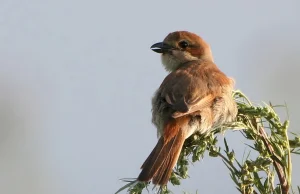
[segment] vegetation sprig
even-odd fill
[[[230,176],[239,192],[243,194],[287,194],[290,192],[295,193],[291,185],[292,173],[292,167],[291,154],[300,154],[300,136],[293,133],[288,133],[289,120],[281,122],[279,117],[275,110],[276,107],[271,104],[265,104],[261,106],[254,106],[246,96],[241,91],[236,91],[232,94],[236,100],[238,107],[238,113],[236,121],[232,123],[226,124],[216,129],[211,133],[207,135],[195,134],[188,138],[185,142],[176,166],[169,181],[174,185],[180,185],[180,180],[188,178],[188,169],[190,162],[194,163],[202,159],[206,151],[210,157],[216,157],[221,158],[228,169]],[[250,140],[251,144],[247,144],[253,151],[244,156],[243,161],[237,161],[234,150],[229,148],[229,144],[224,137],[224,146],[217,146],[218,139],[216,135],[229,130],[239,130],[245,139]],[[122,180],[129,183],[117,191],[117,193],[125,189],[131,194],[141,194],[144,189],[149,190],[150,183],[144,183],[138,182],[134,179],[128,180]],[[157,193],[164,194],[168,194],[172,192],[166,186],[157,188]],[[297,189],[300,194],[300,188],[298,185]]]

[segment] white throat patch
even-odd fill
[[[166,70],[170,72],[176,70],[178,67],[180,65],[187,62],[191,61],[198,60],[198,58],[193,56],[189,53],[185,51],[174,50],[173,49],[172,54],[162,54],[161,59],[164,66]]]

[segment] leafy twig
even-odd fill
[[[236,100],[239,110],[237,118],[234,123],[228,123],[215,130],[208,135],[194,134],[185,141],[180,157],[169,181],[174,185],[180,185],[180,180],[188,178],[188,171],[189,161],[195,162],[203,158],[205,152],[208,152],[210,157],[218,157],[222,159],[224,163],[230,171],[230,175],[239,192],[243,194],[254,194],[258,193],[267,194],[287,194],[291,188],[292,168],[291,153],[300,154],[300,137],[294,133],[290,135],[295,137],[289,140],[288,133],[288,121],[281,122],[278,115],[274,109],[276,106],[265,104],[262,106],[254,106],[248,98],[241,91],[235,91],[233,94]],[[230,151],[227,141],[224,138],[224,143],[225,149],[217,145],[218,140],[216,134],[227,131],[228,129],[239,130],[246,139],[252,141],[252,144],[247,145],[258,153],[254,157],[252,152],[246,157],[245,161],[240,162],[236,159],[234,150]],[[128,184],[121,188],[118,192],[125,189],[131,194],[141,194],[144,189],[147,189],[150,183],[140,183],[135,180],[131,180]],[[158,189],[158,193],[163,194],[169,194],[170,192],[166,186]],[[280,182],[275,183],[275,172]],[[298,188],[300,194],[300,188]]]

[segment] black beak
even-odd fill
[[[154,44],[150,47],[154,52],[161,53],[165,53],[175,48],[173,48],[173,47],[165,43],[161,42]]]

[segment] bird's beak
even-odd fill
[[[165,43],[161,42],[154,44],[150,47],[154,52],[161,53],[166,53],[171,50],[174,49],[173,47]]]

